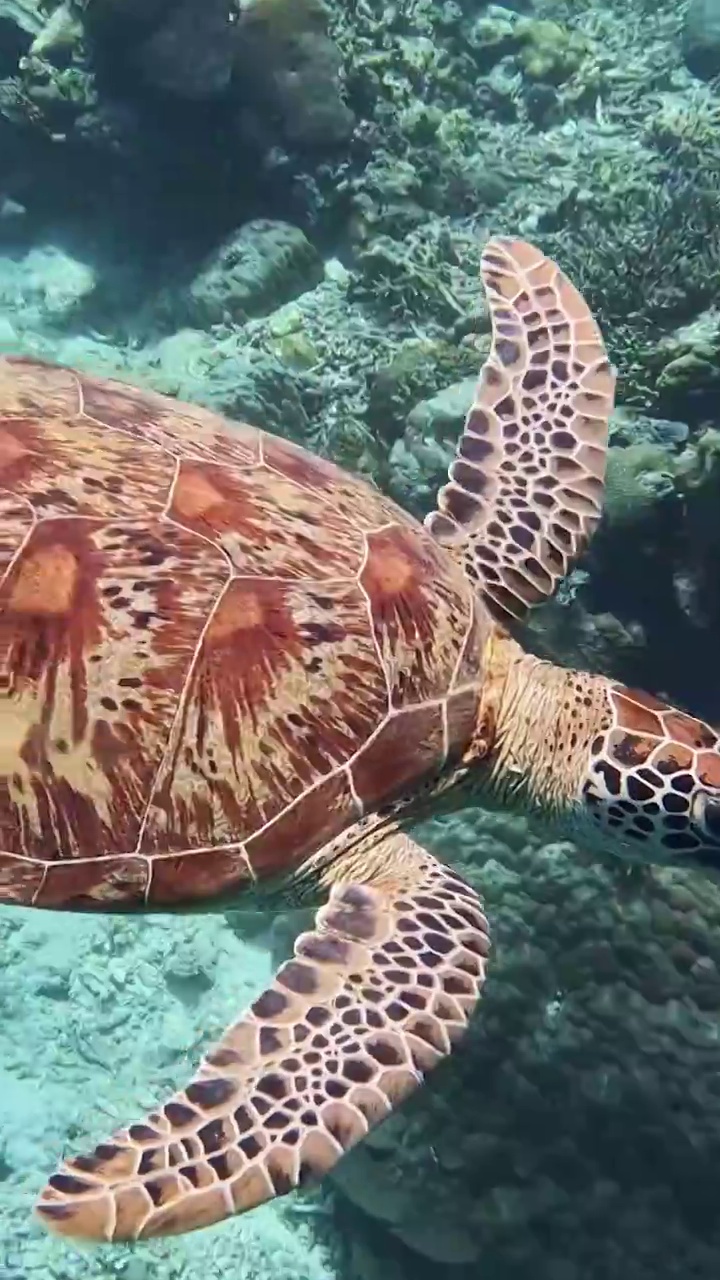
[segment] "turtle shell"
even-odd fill
[[[481,623],[463,573],[418,523],[369,485],[282,439],[161,396],[34,361],[0,360],[0,899],[45,907],[100,908],[170,906],[239,892],[253,883],[286,874],[360,816],[418,784],[467,744],[476,712]]]

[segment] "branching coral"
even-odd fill
[[[358,256],[358,267],[351,296],[366,302],[393,319],[406,322],[414,318],[431,319],[446,326],[456,323],[472,309],[477,293],[476,275],[467,274],[477,269],[479,244],[465,237],[455,239],[442,223],[416,230],[399,242],[385,235],[374,238]]]
[[[611,349],[623,371],[622,399],[630,403],[651,404],[655,392],[651,358],[654,344],[664,331],[693,317],[720,294],[720,169],[706,171],[696,163],[667,165],[658,161],[620,187],[611,188],[605,196],[583,205],[570,200],[563,211],[566,227],[562,232],[545,239],[548,249],[555,254],[588,300],[602,326]],[[597,176],[587,184],[594,190],[603,190]]]

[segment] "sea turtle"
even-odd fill
[[[548,597],[579,556],[600,516],[614,380],[600,334],[582,298],[552,261],[521,240],[495,239],[484,250],[482,274],[493,323],[493,344],[446,483],[423,526],[366,483],[284,440],[151,393],[32,360],[0,360],[0,826],[0,900],[44,908],[143,911],[222,907],[241,899],[316,904],[315,928],[301,934],[272,983],[207,1056],[193,1082],[158,1109],[85,1155],[65,1160],[40,1195],[37,1213],[57,1233],[88,1239],[125,1240],[189,1231],[250,1208],[325,1172],[414,1088],[461,1036],[481,992],[489,946],[488,926],[475,891],[406,833],[418,816],[475,802],[506,805],[544,817],[557,831],[646,857],[720,862],[720,754],[716,733],[702,722],[606,678],[565,670],[523,652],[515,633],[529,606]]]

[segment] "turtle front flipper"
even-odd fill
[[[193,1083],[142,1122],[119,1132],[89,1155],[67,1160],[43,1190],[36,1210],[46,1226],[63,1235],[93,1240],[130,1240],[185,1232],[219,1221],[323,1176],[347,1151],[421,1083],[426,1072],[448,1054],[465,1029],[483,984],[489,944],[487,923],[474,890],[404,835],[394,834],[383,842],[382,875],[371,883],[343,882],[341,862],[329,869],[334,881],[327,904],[318,911],[314,930],[298,936],[292,958],[280,968],[272,984],[207,1057]]]
[[[614,380],[600,332],[583,298],[555,264],[530,245],[520,240],[496,239],[489,243],[482,258],[482,278],[492,319],[493,343],[449,473],[450,481],[438,492],[437,509],[426,517],[426,526],[443,545],[457,550],[469,578],[476,584],[490,610],[502,622],[523,618],[529,607],[550,596],[584,549],[598,521],[602,508],[609,418],[613,406]]]

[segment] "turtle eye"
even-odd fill
[[[714,792],[701,791],[696,794],[693,804],[694,815],[701,823],[708,835],[714,840],[720,841],[720,793]]]

